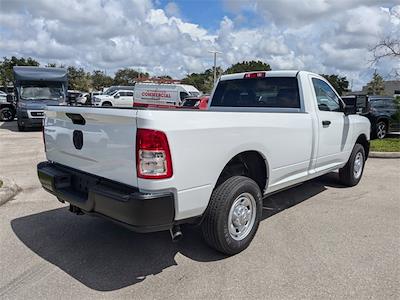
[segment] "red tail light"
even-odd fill
[[[245,73],[244,78],[245,79],[260,78],[264,78],[266,76],[265,72],[254,72],[250,73]]]
[[[147,129],[137,129],[136,142],[136,152],[137,174],[138,178],[151,179],[163,179],[172,177],[173,172],[172,167],[172,163],[170,151],[167,138],[164,132]]]

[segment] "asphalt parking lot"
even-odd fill
[[[52,299],[57,298],[159,298],[190,299],[238,298],[273,299],[308,298],[351,298],[400,299],[400,159],[369,159],[361,184],[353,188],[344,188],[337,183],[337,175],[333,173],[264,199],[264,219],[252,244],[247,250],[233,257],[226,257],[205,246],[196,228],[184,228],[184,239],[178,243],[172,243],[168,232],[149,234],[136,234],[99,218],[73,215],[52,196],[41,189],[36,176],[36,164],[44,159],[41,131],[17,132],[16,123],[0,123],[0,176],[14,180],[24,190],[0,208],[0,298]]]

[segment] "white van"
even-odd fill
[[[201,95],[201,92],[191,85],[179,84],[169,84],[147,83],[136,83],[134,91],[134,105],[149,105],[147,104],[155,105],[180,106],[185,98],[190,97],[197,97]]]

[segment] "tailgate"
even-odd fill
[[[55,106],[47,108],[44,133],[45,138],[47,159],[54,162],[82,171],[132,186],[137,186],[135,149],[136,145],[136,110],[130,109],[119,109]]]

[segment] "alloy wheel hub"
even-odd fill
[[[250,211],[249,210],[246,206],[242,205],[238,205],[234,210],[233,215],[234,215],[233,220],[234,225],[238,227],[243,226],[247,223],[249,219],[249,215]]]
[[[354,174],[354,176],[357,180],[361,175],[363,166],[363,157],[361,152],[358,152],[355,158],[353,170]]]

